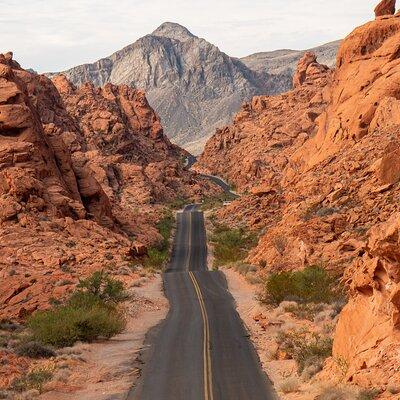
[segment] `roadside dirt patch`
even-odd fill
[[[46,387],[47,392],[37,398],[41,400],[121,400],[126,398],[128,392],[135,382],[140,374],[141,365],[140,352],[144,350],[146,333],[166,317],[168,310],[168,302],[165,298],[162,289],[162,277],[158,275],[146,282],[140,287],[135,287],[129,290],[134,297],[128,308],[128,323],[125,332],[107,341],[101,341],[90,344],[78,344],[70,348],[65,348],[60,351],[58,366],[53,379]]]

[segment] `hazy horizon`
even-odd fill
[[[122,0],[115,7],[115,2],[104,0],[72,0],[67,3],[61,0],[55,0],[50,4],[44,0],[27,0],[22,3],[16,3],[11,0],[0,0],[0,8],[3,12],[0,16],[0,35],[2,39],[0,52],[13,51],[15,59],[26,68],[32,68],[40,72],[64,70],[73,66],[94,61],[107,56],[153,31],[165,21],[176,22],[186,27],[194,34],[214,44],[230,56],[243,57],[253,53],[283,49],[305,49],[343,38],[355,27],[373,18],[373,9],[378,0],[341,0],[329,5],[326,1],[292,0],[277,4],[276,0],[254,0],[250,8],[247,1],[239,0],[214,2],[210,0],[204,0],[201,4],[193,1],[172,0],[168,1],[155,0],[150,3]]]

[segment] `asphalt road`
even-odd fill
[[[200,176],[204,177],[212,181],[223,189],[225,193],[229,194],[230,195],[234,198],[236,198],[240,197],[236,192],[232,191],[230,185],[222,179],[220,177],[212,175],[204,174],[200,174]],[[189,169],[196,163],[197,159],[194,155],[189,155],[186,159],[186,168]]]
[[[207,247],[203,213],[191,205],[177,215],[177,230],[170,264],[163,278],[165,292],[170,304],[170,310],[166,319],[161,325],[151,346],[149,362],[145,366],[138,386],[131,391],[127,400],[271,400],[276,398],[270,385],[261,369],[258,358],[240,318],[235,309],[234,301],[228,290],[225,276],[220,272],[207,270]]]

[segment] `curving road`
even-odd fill
[[[225,276],[220,272],[208,271],[207,266],[207,247],[203,213],[197,210],[196,205],[190,205],[177,214],[177,228],[170,265],[163,277],[165,292],[170,304],[170,310],[166,319],[160,326],[156,337],[151,346],[149,361],[143,371],[142,377],[137,387],[131,390],[127,400],[263,400],[276,399],[273,390],[260,366],[259,360],[241,320],[235,309],[234,300],[228,291]]]

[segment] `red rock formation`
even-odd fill
[[[296,71],[293,77],[293,87],[296,88],[304,84],[307,78],[314,80],[317,76],[324,75],[329,69],[327,66],[319,64],[315,54],[311,52],[306,52],[303,57],[299,60]]]
[[[303,60],[315,60],[315,55],[308,53],[299,64],[300,71],[296,72],[296,76],[302,76],[301,80],[303,84],[296,87],[293,91],[277,96],[260,96],[253,98],[252,102],[244,104],[235,118],[232,126],[217,130],[216,134],[209,140],[196,166],[197,169],[205,171],[209,170],[218,175],[224,176],[228,181],[234,183],[239,190],[244,190],[256,184],[274,185],[278,182],[291,154],[298,148],[311,136],[315,135],[316,125],[315,121],[324,109],[325,105],[325,98],[322,90],[330,79],[330,71],[314,61],[308,62]]]
[[[382,0],[376,7],[374,10],[376,18],[377,17],[395,14],[396,8],[395,9],[396,4],[396,0]]]
[[[333,355],[346,361],[350,367],[346,373],[346,379],[363,386],[384,387],[390,382],[400,382],[399,357],[398,352],[400,341],[400,214],[396,213],[386,222],[377,225],[371,229],[368,243],[365,254],[356,260],[347,270],[345,276],[350,286],[351,299],[341,314],[337,328],[335,338]]]
[[[60,299],[72,290],[79,277],[97,269],[108,268],[115,274],[130,263],[127,258],[144,253],[143,246],[161,239],[155,225],[163,209],[162,203],[181,197],[199,198],[211,189],[211,184],[184,170],[182,159],[187,153],[171,144],[163,134],[160,122],[142,92],[123,86],[108,85],[97,90],[90,84],[76,90],[63,76],[55,79],[56,87],[48,78],[24,70],[13,60],[11,54],[0,55],[0,318],[11,317],[23,318],[38,309],[48,307],[49,298]],[[126,275],[120,279],[136,279],[137,275],[132,272]]]
[[[317,264],[344,273],[351,287],[351,301],[343,312],[335,337],[334,354],[348,365],[347,379],[363,386],[384,386],[399,379],[399,359],[397,350],[400,344],[399,323],[398,233],[400,205],[400,167],[399,163],[400,123],[398,112],[400,108],[400,14],[377,19],[353,31],[343,42],[338,54],[337,67],[330,80],[320,78],[319,85],[302,78],[314,61],[309,55],[300,63],[294,91],[274,98],[255,98],[251,106],[245,105],[232,126],[217,132],[207,145],[198,167],[220,175],[235,183],[240,191],[249,193],[218,212],[218,218],[229,224],[246,224],[251,228],[265,230],[258,244],[249,255],[248,263],[267,265],[260,274],[273,270],[294,269]],[[308,128],[303,128],[304,116],[312,112]],[[262,100],[266,107],[255,107]],[[279,150],[273,148],[279,142]]]
[[[400,94],[399,83],[400,83],[399,64],[400,16],[397,16],[370,22],[354,30],[342,43],[337,58],[337,66],[332,84],[329,91],[329,106],[320,117],[318,122],[319,128],[316,136],[298,151],[294,157],[296,168],[308,168],[331,157],[346,146],[351,146],[370,131],[370,126],[381,102],[385,102],[387,97],[399,98]]]

